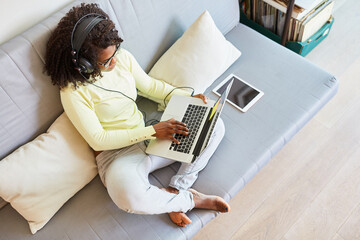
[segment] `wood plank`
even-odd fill
[[[345,240],[351,240],[360,239],[360,202],[359,204],[348,219],[338,232],[339,235]]]
[[[335,234],[333,238],[331,239],[334,240],[346,240],[342,238],[339,234]]]
[[[346,164],[321,192],[306,210],[302,217],[299,219],[285,235],[286,238],[294,240],[310,239],[325,240],[331,239],[331,237],[335,235],[339,227],[347,218],[360,201],[360,160],[360,144],[357,144],[358,149],[356,149],[354,154],[352,154]],[[358,227],[357,232],[360,234],[360,218],[357,214]],[[359,239],[360,235],[358,235],[358,238],[347,238],[350,239]]]
[[[358,122],[360,111],[360,103],[358,103],[355,111],[344,118],[340,125],[335,127],[327,139],[318,139],[325,144],[308,157],[301,160],[306,163],[302,166],[298,166],[294,169],[288,169],[289,174],[280,185],[275,187],[275,191],[266,199],[262,205],[247,221],[231,239],[280,239],[296,221],[310,204],[344,164],[344,160],[349,159],[351,153],[359,146],[353,142],[360,143],[360,128],[353,128]]]
[[[360,83],[359,78],[354,76],[360,76],[360,55],[351,66],[340,76],[338,76],[339,83],[339,88],[338,92],[335,96],[314,118],[324,124],[329,128],[335,125],[342,115],[348,111],[351,111],[355,103],[360,96]]]
[[[337,12],[338,9],[341,8],[343,4],[345,4],[347,0],[335,0],[333,11],[333,12]]]

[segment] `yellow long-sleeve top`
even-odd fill
[[[62,104],[67,115],[75,127],[92,148],[97,151],[115,149],[125,147],[147,139],[151,139],[156,130],[151,126],[145,127],[142,113],[138,109],[136,103],[129,99],[119,93],[106,91],[90,84],[76,88],[70,85],[60,91],[61,99]],[[109,72],[102,72],[103,77],[97,80],[94,84],[107,89],[119,91],[136,100],[138,90],[152,98],[161,101],[175,88],[166,83],[148,76],[139,65],[131,53],[121,48],[116,56],[117,60],[115,68]],[[190,96],[190,93],[177,88],[167,99],[167,101],[173,94]]]

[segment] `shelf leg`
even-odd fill
[[[294,4],[295,0],[289,0],[288,7],[287,5],[287,10],[285,20],[284,26],[281,38],[281,45],[285,46],[287,39],[288,33],[290,22],[290,21],[292,14],[294,6]]]

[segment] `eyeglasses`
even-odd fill
[[[117,44],[116,47],[116,49],[114,53],[111,57],[106,60],[102,62],[98,62],[98,64],[104,66],[106,68],[108,68],[111,63],[114,56],[115,56],[119,49],[120,45],[121,44]]]

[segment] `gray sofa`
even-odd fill
[[[211,14],[217,26],[228,40],[242,52],[241,57],[204,92],[210,97],[215,97],[211,90],[230,73],[234,73],[263,91],[266,95],[246,113],[242,113],[229,105],[225,106],[222,118],[227,129],[224,139],[207,166],[200,174],[194,188],[203,192],[220,195],[228,201],[238,193],[244,186],[337,92],[338,83],[335,77],[305,59],[268,39],[239,22],[239,9],[238,0],[156,0],[150,1],[128,0],[96,0],[116,24],[121,35],[125,40],[122,46],[133,54],[147,72],[159,58],[206,8]],[[0,81],[0,145],[0,160],[17,148],[44,132],[63,111],[60,101],[58,88],[51,85],[50,78],[43,73],[45,46],[51,30],[71,7],[81,2],[74,3],[13,39],[0,46],[0,70],[2,74]],[[137,215],[129,214],[117,208],[108,195],[98,176],[97,176],[62,207],[43,229],[33,235],[29,231],[27,221],[8,204],[0,209],[0,239],[190,239],[208,222],[217,215],[216,211],[194,210],[188,214],[193,223],[185,228],[179,228],[172,223],[166,214],[158,215]],[[179,165],[174,164],[150,174],[151,183],[160,186],[166,186]],[[160,113],[156,112],[157,105],[146,99],[141,99],[138,104],[147,112],[149,117],[159,117]]]

